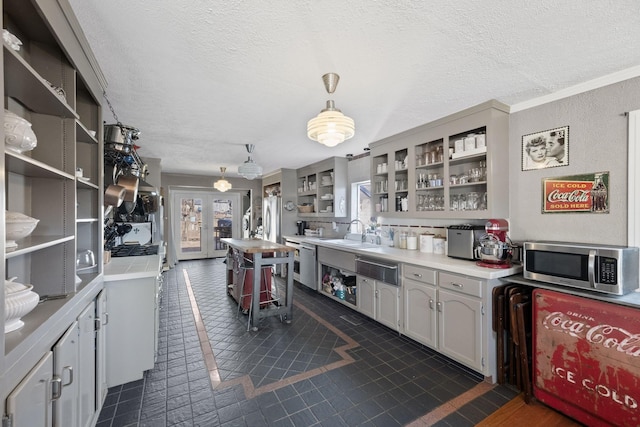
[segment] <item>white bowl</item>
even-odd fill
[[[14,331],[22,327],[25,323],[20,319],[33,310],[37,305],[39,301],[39,295],[32,291],[33,285],[25,285],[12,281],[16,278],[9,279],[9,281],[5,280],[5,325],[4,332],[6,333]]]
[[[6,224],[5,228],[6,232],[6,245],[8,248],[16,246],[15,240],[23,239],[31,234],[38,224],[39,220],[17,212],[6,211]]]
[[[31,123],[23,118],[5,109],[4,120],[5,144],[7,148],[20,153],[34,149],[37,145],[37,138],[31,127]]]

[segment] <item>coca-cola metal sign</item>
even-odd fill
[[[640,310],[634,308],[546,290],[536,289],[534,293],[533,319],[534,325],[534,394],[541,401],[590,426],[640,426]]]
[[[593,174],[548,178],[543,179],[542,187],[543,201],[542,199],[543,213],[565,213],[569,212],[576,213],[609,213],[609,172],[598,172]]]

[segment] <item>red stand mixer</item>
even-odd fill
[[[512,245],[510,240],[507,235],[508,229],[508,222],[504,219],[489,219],[485,224],[485,234],[480,238],[477,253],[479,260],[475,263],[479,266],[491,268],[507,268],[511,267],[512,249]]]

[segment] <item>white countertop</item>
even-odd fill
[[[147,256],[112,257],[109,263],[104,266],[104,282],[143,278],[154,277],[158,276],[161,265],[160,266],[161,259],[160,255],[151,255]]]
[[[417,250],[409,250],[372,244],[354,245],[353,241],[338,242],[339,238],[322,238],[299,236],[282,236],[286,239],[349,252],[367,256],[427,267],[488,280],[502,278],[520,273],[523,266],[517,265],[502,269],[482,267],[476,265],[475,261],[462,260],[449,257],[445,255],[421,252]]]

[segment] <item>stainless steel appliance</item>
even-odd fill
[[[303,236],[304,234],[305,236],[305,230],[307,227],[307,223],[306,221],[298,220],[296,222],[297,231],[297,235]]]
[[[316,259],[316,246],[300,242],[295,240],[287,239],[285,243],[287,246],[295,248],[294,257],[293,278],[298,282],[312,289],[317,290],[318,288],[318,281],[316,271],[317,260]]]
[[[482,226],[467,224],[463,224],[461,225],[453,225],[448,227],[446,232],[447,238],[447,253],[449,257],[473,260],[477,259],[478,255],[476,249],[479,244],[480,239],[484,233],[484,227]]]
[[[281,211],[280,213],[281,205],[281,198],[277,196],[269,196],[264,198],[263,215],[263,239],[269,241],[276,243],[281,243]]]
[[[525,278],[558,285],[585,289],[604,293],[622,295],[632,291],[639,286],[639,251],[637,247],[612,246],[563,242],[524,242],[524,255],[523,274]]]

